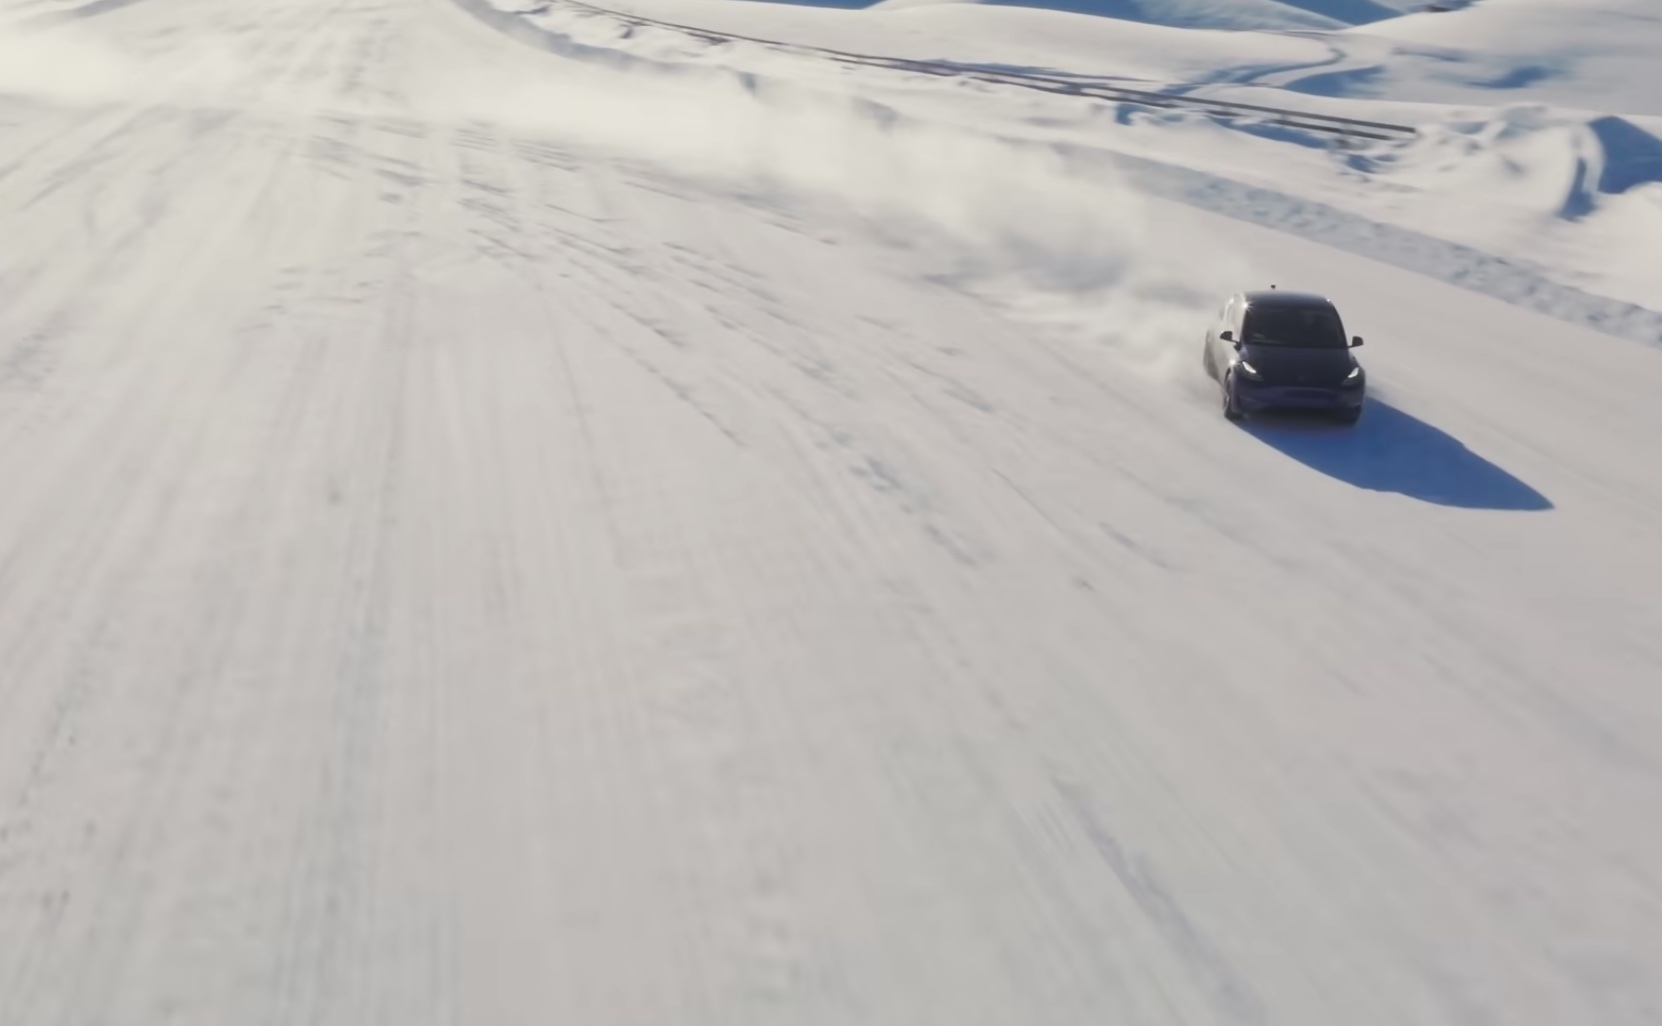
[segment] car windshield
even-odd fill
[[[1335,311],[1326,307],[1271,307],[1249,308],[1243,328],[1243,341],[1250,344],[1319,348],[1347,348],[1342,326]]]

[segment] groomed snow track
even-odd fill
[[[0,38],[0,1017],[4,1026],[893,1024],[1415,1026],[1655,1023],[1662,952],[1662,644],[1660,353],[1285,234],[1169,204],[966,135],[911,137],[680,80],[671,89],[508,43],[443,0],[148,0]],[[1272,281],[1327,291],[1362,335],[1378,398],[1354,433],[1303,423],[1224,424],[1199,373],[1199,336],[1223,289]]]

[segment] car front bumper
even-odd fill
[[[1276,409],[1294,409],[1340,411],[1359,408],[1364,402],[1365,386],[1339,387],[1294,386],[1259,383],[1239,378],[1236,390],[1237,405],[1246,412]]]

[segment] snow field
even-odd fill
[[[441,0],[147,0],[66,23],[7,29],[0,67],[0,699],[0,1023],[641,1024],[953,1023],[1632,1024],[1654,1018],[1662,929],[1657,845],[1662,471],[1645,441],[1662,433],[1658,350],[1532,310],[1547,284],[1514,273],[1515,303],[1450,283],[1486,264],[1335,207],[1339,191],[1270,138],[1226,146],[1223,127],[1132,122],[1116,154],[983,95],[901,103],[887,78],[800,87],[746,68],[655,70],[608,53],[605,66],[537,49]],[[1272,281],[1324,290],[1338,301],[1379,391],[1355,431],[1271,420],[1229,427],[1199,372],[1199,336],[1225,290]],[[1448,131],[1547,168],[1526,123],[1493,131],[1480,119]],[[1447,138],[1384,169],[1448,189]],[[1278,194],[1228,180],[1282,172]],[[1403,244],[1395,267],[1358,251]]]

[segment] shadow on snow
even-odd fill
[[[1317,471],[1360,488],[1397,493],[1429,503],[1469,509],[1545,511],[1554,505],[1541,493],[1497,465],[1481,457],[1449,434],[1376,398],[1370,397],[1359,424],[1346,428],[1321,419],[1296,415],[1268,414],[1254,417],[1243,428],[1257,439]]]

